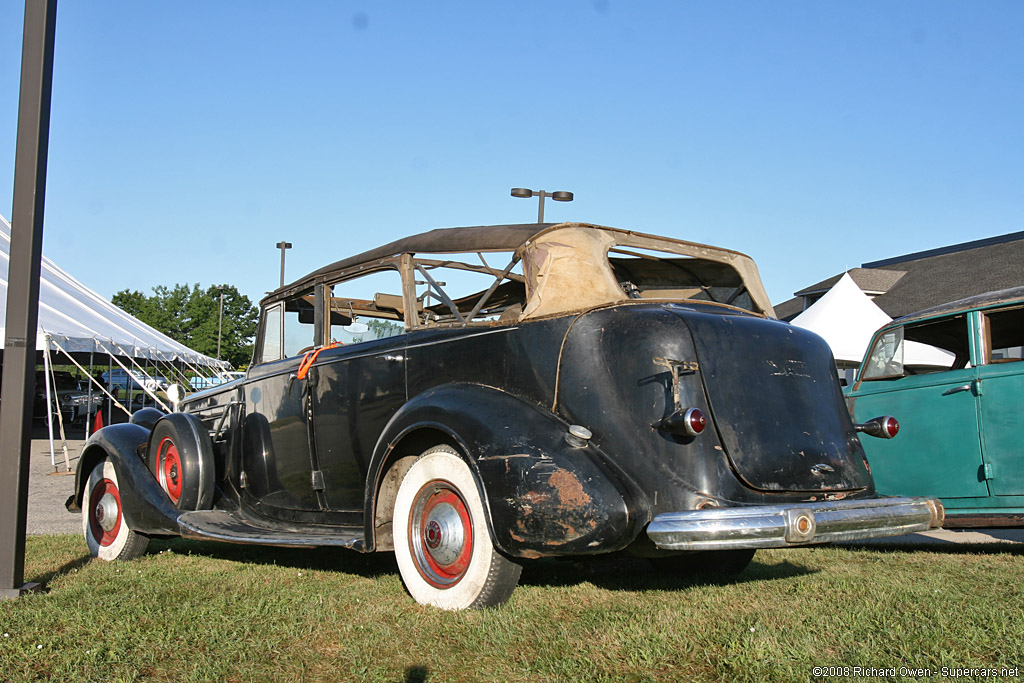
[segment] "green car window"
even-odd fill
[[[985,362],[988,364],[1021,361],[1024,342],[1024,308],[1018,307],[986,313],[984,317]]]
[[[967,367],[970,361],[967,320],[964,314],[947,318],[925,321],[887,330],[876,340],[860,379],[868,381],[872,380],[895,379],[906,376],[939,372]]]

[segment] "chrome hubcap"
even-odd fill
[[[105,493],[98,501],[95,508],[95,518],[97,522],[104,531],[108,532],[113,530],[116,524],[118,515],[117,502],[113,495],[109,493]]]
[[[472,560],[474,540],[472,521],[464,499],[455,487],[443,480],[434,480],[424,485],[416,495],[414,507],[410,510],[408,540],[417,570],[428,583],[436,588],[447,589],[461,581]]]
[[[464,531],[458,511],[451,505],[443,502],[432,509],[426,523],[425,538],[428,551],[437,563],[443,566],[448,565],[456,561],[462,552],[465,541]]]

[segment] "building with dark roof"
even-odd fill
[[[948,302],[992,291],[1024,285],[1024,231],[866,263],[847,272],[854,281],[885,313],[894,318]],[[790,320],[818,300],[842,277],[841,273],[796,292],[793,298],[774,306],[777,316],[783,320]]]

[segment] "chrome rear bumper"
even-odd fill
[[[786,547],[899,535],[923,531],[941,526],[944,516],[944,508],[937,498],[883,498],[743,507],[714,508],[660,514],[648,525],[647,534],[657,547],[666,550],[703,550]]]

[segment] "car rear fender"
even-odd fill
[[[94,433],[87,441],[80,457],[76,472],[74,494],[65,502],[68,511],[80,511],[85,486],[92,469],[104,458],[110,458],[117,476],[123,514],[131,530],[148,534],[178,534],[177,519],[183,512],[174,507],[147,466],[144,458],[151,430],[137,424],[123,423],[108,426]]]
[[[388,423],[378,442],[369,469],[366,496],[367,537],[373,544],[379,528],[391,518],[374,521],[378,504],[387,505],[380,487],[390,466],[402,458],[416,455],[430,445],[429,439],[448,441],[459,449],[474,472],[497,547],[509,555],[528,558],[555,555],[591,554],[621,549],[631,542],[649,520],[651,513],[635,501],[644,499],[631,481],[590,444],[572,446],[566,439],[569,425],[550,412],[494,388],[469,384],[451,384],[432,388],[409,401]]]

